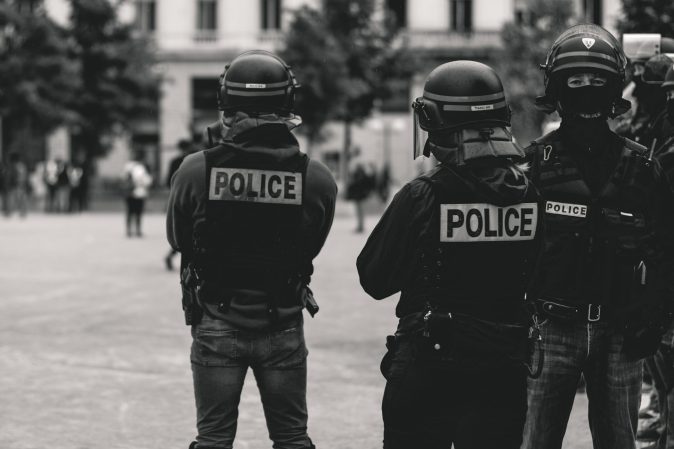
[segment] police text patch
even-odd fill
[[[587,217],[587,205],[568,203],[562,203],[550,201],[547,201],[545,207],[545,212],[551,214],[563,215],[567,216],[578,217]]]
[[[440,209],[441,215],[441,223],[440,242],[475,242],[531,240],[535,237],[538,217],[538,203],[523,203],[511,206],[501,207],[484,203],[477,204],[442,204]]]
[[[279,204],[302,205],[302,173],[236,168],[212,168],[209,181],[209,200],[256,202]]]

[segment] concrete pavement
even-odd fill
[[[32,215],[25,219],[0,220],[0,283],[2,290],[0,315],[0,449],[186,449],[195,432],[194,404],[189,363],[189,329],[183,325],[177,272],[166,272],[162,260],[169,247],[164,238],[164,217],[158,213],[146,216],[144,239],[126,239],[121,214],[104,213],[75,216]],[[381,447],[382,429],[379,404],[385,383],[379,372],[379,362],[384,350],[384,337],[395,329],[394,299],[377,302],[365,296],[358,284],[354,261],[367,236],[351,232],[355,225],[349,209],[340,211],[322,255],[318,257],[312,286],[322,310],[313,321],[307,316],[306,332],[309,351],[309,433],[319,448],[350,449],[373,449]],[[242,398],[236,448],[270,448],[254,378],[249,374]],[[591,448],[586,421],[586,400],[577,397],[564,449]],[[375,222],[373,217],[368,223],[370,230]]]

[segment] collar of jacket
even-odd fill
[[[509,130],[503,127],[486,127],[478,129],[462,129],[442,137],[434,143],[429,137],[426,144],[437,160],[447,165],[462,165],[466,162],[484,158],[511,158],[516,160],[524,158],[524,153],[517,143],[513,142],[512,135]]]
[[[224,126],[222,132],[223,142],[230,146],[249,152],[270,154],[279,159],[283,159],[299,152],[299,143],[291,132],[301,121],[298,116],[282,117],[275,114],[267,114],[256,116],[251,116],[244,112],[237,112],[234,116],[223,119]]]

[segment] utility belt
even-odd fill
[[[538,318],[534,313],[531,324],[492,322],[463,313],[438,309],[428,306],[424,311],[411,314],[400,319],[396,338],[412,337],[418,342],[420,353],[430,357],[446,357],[460,361],[468,361],[472,364],[480,365],[499,364],[521,364],[526,366],[532,379],[538,377],[542,369],[542,340],[538,323]],[[538,362],[536,368],[532,367],[533,353],[538,346]]]
[[[204,313],[209,314],[210,318],[219,319],[215,316],[211,315],[203,304],[218,304],[218,312],[223,313],[228,313],[233,294],[222,295],[222,290],[227,290],[221,285],[207,282],[202,273],[193,263],[189,263],[181,272],[181,284],[183,295],[182,302],[186,325],[199,324]],[[313,318],[319,312],[319,307],[310,288],[299,274],[287,280],[286,289],[288,289],[287,294],[304,307]],[[270,306],[270,312],[276,317],[278,304],[273,303]]]
[[[571,321],[585,323],[607,322],[611,320],[613,311],[611,307],[607,305],[595,304],[576,304],[564,303],[547,299],[536,299],[537,306],[542,315],[549,318],[556,318]]]

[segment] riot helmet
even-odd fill
[[[299,85],[290,67],[279,57],[269,52],[261,50],[253,50],[241,54],[229,63],[220,77],[220,86],[218,90],[218,107],[226,115],[230,115],[237,111],[242,111],[250,113],[277,113],[281,115],[289,115],[293,113],[295,92]]]
[[[494,129],[510,127],[510,112],[501,80],[492,68],[482,63],[466,60],[447,62],[435,68],[428,76],[424,85],[422,96],[415,99],[412,105],[414,120],[414,159],[420,155],[422,146],[424,155],[429,156],[433,143],[441,145],[440,140],[453,141],[459,149],[465,140],[455,138],[464,130],[489,130],[483,140],[488,141],[499,140],[492,137],[496,134],[502,137],[503,132],[494,132]],[[510,133],[506,131],[508,144],[506,148],[495,151],[498,155],[508,157],[523,155],[518,147],[513,147]],[[421,142],[421,129],[429,134],[425,143]],[[460,155],[459,160],[471,159],[471,155]]]
[[[664,54],[670,54],[674,53],[674,39],[666,37],[662,37],[659,33],[625,33],[623,36],[623,49],[632,66],[632,75],[635,82],[640,82],[645,69],[646,62],[655,55]]]
[[[545,95],[537,98],[537,106],[548,113],[556,110],[563,116],[571,114],[585,114],[615,117],[629,110],[629,101],[622,99],[622,89],[625,82],[625,74],[627,59],[615,37],[602,27],[591,24],[584,24],[571,27],[559,36],[552,45],[545,62],[541,67],[544,72]],[[567,85],[567,80],[572,76],[587,73],[607,81],[602,85],[590,85],[573,89]]]

